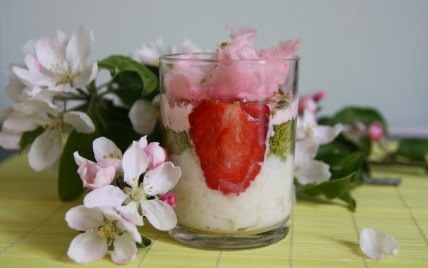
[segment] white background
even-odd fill
[[[195,1],[190,0],[172,1],[124,1],[102,0],[68,1],[0,0],[0,70],[0,89],[7,85],[5,70],[10,62],[23,63],[22,46],[28,39],[49,36],[56,28],[60,28],[70,36],[78,25],[86,25],[94,31],[95,41],[90,61],[102,59],[112,54],[127,54],[136,48],[140,48],[142,43],[154,40],[156,36],[162,36],[166,45],[174,44],[179,47],[186,36],[203,47],[215,49],[218,44],[229,39],[224,24],[230,23],[259,30],[255,48],[267,48],[289,38],[300,38],[304,41],[298,54],[301,58],[300,95],[324,89],[328,95],[323,104],[323,114],[331,114],[348,105],[369,106],[378,107],[392,127],[408,129],[428,127],[428,0],[405,0],[399,1],[331,0],[277,1],[225,0]],[[12,103],[4,96],[4,90],[0,90],[0,109]]]

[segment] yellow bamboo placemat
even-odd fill
[[[153,243],[149,248],[139,251],[137,259],[125,267],[312,267],[428,267],[428,177],[422,170],[412,169],[413,173],[402,173],[399,167],[385,168],[374,167],[375,177],[403,178],[401,187],[387,186],[365,185],[356,189],[352,193],[357,201],[357,212],[353,213],[345,207],[327,200],[321,203],[310,200],[300,200],[293,211],[291,230],[287,238],[276,244],[260,249],[236,251],[219,251],[196,249],[181,244],[169,237],[168,233],[155,230],[148,224],[140,228],[140,233],[152,239]],[[57,188],[56,175],[45,172],[35,173],[28,165],[26,156],[15,156],[2,163],[0,167],[0,267],[81,267],[67,258],[66,252],[71,241],[78,233],[67,226],[64,216],[69,208],[82,204],[82,199],[71,202],[61,202],[57,196]],[[400,252],[394,257],[390,257],[379,262],[366,258],[360,250],[358,242],[360,230],[366,227],[376,229],[392,234],[400,245]],[[109,255],[100,260],[84,267],[118,267],[111,260]]]

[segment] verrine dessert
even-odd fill
[[[170,161],[181,167],[182,177],[173,191],[179,200],[175,209],[178,219],[178,226],[169,233],[176,239],[184,243],[199,247],[222,249],[233,249],[257,247],[273,243],[283,238],[288,231],[291,209],[292,187],[294,171],[294,137],[298,105],[297,96],[298,57],[293,55],[300,46],[301,40],[289,40],[269,49],[256,50],[252,48],[256,32],[252,30],[239,31],[232,28],[232,41],[221,45],[215,54],[172,55],[161,57],[161,107],[163,134],[163,146],[167,149]]]

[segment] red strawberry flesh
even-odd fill
[[[207,185],[211,189],[218,190],[226,195],[230,193],[240,194],[248,188],[250,184],[260,172],[264,159],[266,148],[266,138],[269,122],[270,111],[268,105],[261,103],[233,103],[202,100],[200,104],[193,109],[188,118],[190,123],[189,135],[193,143],[194,149],[200,161]]]

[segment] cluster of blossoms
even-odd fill
[[[114,262],[121,264],[130,262],[135,259],[137,252],[136,242],[141,244],[142,238],[138,231],[136,226],[143,226],[143,216],[156,228],[163,231],[169,230],[175,227],[178,222],[173,207],[177,200],[174,194],[169,192],[177,183],[181,175],[180,168],[167,161],[167,153],[157,142],[148,143],[145,135],[138,141],[134,141],[123,155],[119,148],[111,141],[103,137],[97,138],[93,143],[93,147],[96,163],[81,157],[78,152],[73,153],[76,163],[79,167],[77,171],[81,178],[84,186],[92,190],[84,197],[84,205],[70,209],[65,216],[69,227],[85,233],[79,235],[71,242],[68,252],[70,258],[79,263],[86,263],[100,259],[106,254],[108,250],[113,250],[111,257]]]
[[[93,37],[92,31],[85,27],[78,27],[70,39],[60,30],[55,31],[52,36],[35,40],[29,40],[22,49],[25,56],[25,65],[11,64],[7,70],[7,77],[10,83],[5,89],[7,97],[17,103],[0,111],[0,117],[7,117],[0,133],[0,145],[7,149],[19,149],[23,133],[43,128],[32,144],[29,153],[29,163],[34,170],[39,171],[51,167],[56,167],[62,151],[62,134],[66,133],[68,128],[73,127],[77,132],[90,133],[95,130],[94,124],[89,116],[85,113],[80,111],[66,111],[66,100],[74,95],[71,91],[72,87],[79,89],[91,83],[96,77],[98,73],[98,66],[96,62],[90,66],[85,63],[92,49]]]
[[[329,170],[330,166],[321,161],[314,160],[320,145],[327,144],[334,140],[343,129],[343,125],[339,123],[332,127],[318,125],[315,115],[318,109],[317,103],[325,97],[325,92],[321,91],[313,95],[305,95],[299,103],[298,109],[299,113],[296,132],[295,173],[295,177],[300,184],[303,185],[310,183],[318,184],[329,180],[331,175]]]

